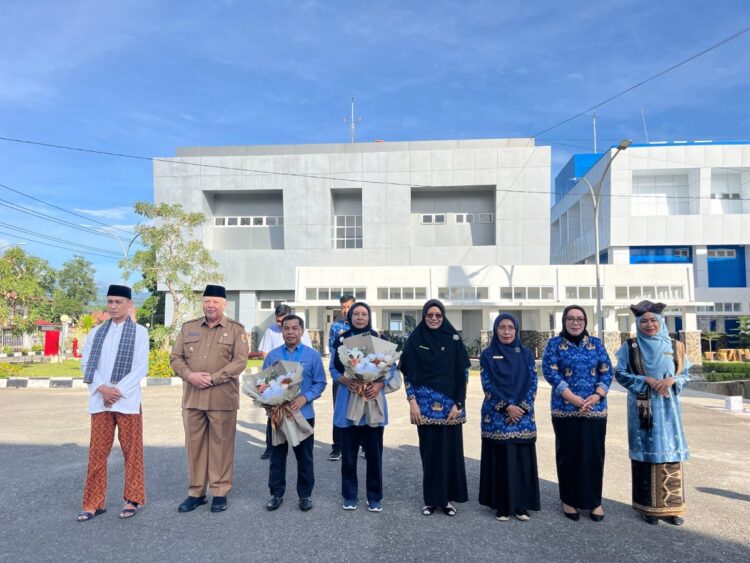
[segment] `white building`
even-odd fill
[[[586,262],[592,253],[589,204],[575,190],[565,195],[550,212],[550,147],[536,147],[532,138],[481,140],[319,145],[208,147],[178,149],[176,158],[154,161],[155,202],[181,203],[186,210],[203,212],[210,220],[194,233],[218,261],[228,290],[228,313],[257,335],[272,321],[273,308],[283,301],[305,316],[314,338],[320,338],[324,350],[327,331],[337,312],[339,295],[350,293],[372,305],[377,328],[395,333],[408,333],[426,299],[435,297],[445,301],[450,319],[468,342],[485,341],[499,309],[518,313],[524,330],[547,334],[561,329],[560,314],[564,306],[577,301],[589,310],[590,331],[595,331],[593,310],[596,297],[595,267],[550,265],[551,254],[557,264]],[[637,295],[663,298],[670,303],[670,326],[677,331],[695,332],[695,290],[702,274],[694,274],[692,264],[646,264],[635,268],[619,258],[602,269],[603,300],[609,349],[619,347],[621,333],[631,330],[627,307]],[[639,149],[632,148],[619,156],[611,175],[625,177],[621,169]],[[616,257],[632,243],[617,242],[611,253]],[[602,169],[603,159],[588,172],[593,179]],[[606,249],[615,240],[606,228]]]
[[[736,330],[738,315],[750,315],[750,269],[750,142],[693,141],[633,145],[618,154],[606,175],[602,176],[613,151],[600,155],[576,155],[556,178],[555,202],[551,215],[551,262],[558,264],[593,263],[595,254],[592,198],[584,182],[575,182],[571,177],[584,175],[595,188],[601,179],[600,238],[601,262],[616,265],[639,264],[671,264],[693,270],[698,328],[731,332]],[[632,301],[654,297],[671,303],[670,297],[659,289],[664,285],[660,279],[636,278],[628,275],[614,295],[615,300],[626,296]],[[672,330],[692,329],[680,314],[671,319]],[[615,310],[612,314],[619,318],[619,328],[623,331],[628,323],[625,310]]]

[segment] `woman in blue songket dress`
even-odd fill
[[[482,443],[479,494],[479,503],[496,510],[496,520],[507,521],[512,513],[518,519],[524,521],[529,519],[528,509],[536,511],[540,510],[539,482],[535,447],[536,433],[534,406],[538,380],[534,359],[530,350],[521,344],[519,322],[509,313],[502,313],[495,320],[493,327],[493,337],[489,347],[480,355],[481,381],[485,396],[481,411],[481,429]]]
[[[375,337],[380,335],[371,327],[372,317],[370,306],[363,302],[357,302],[351,306],[347,313],[347,318],[350,328],[336,338],[331,349],[331,358],[329,367],[332,379],[340,384],[334,408],[333,423],[339,431],[341,449],[342,505],[343,510],[356,510],[358,502],[357,455],[361,444],[366,455],[366,494],[369,512],[382,512],[381,500],[383,496],[382,463],[384,428],[388,423],[388,411],[384,393],[392,391],[389,386],[394,378],[395,366],[385,381],[367,384],[364,389],[365,398],[370,401],[380,395],[382,399],[384,419],[375,426],[368,425],[364,414],[359,421],[348,420],[347,413],[351,394],[357,390],[356,382],[344,376],[345,367],[339,359],[338,350],[345,339],[358,334],[369,334]]]
[[[643,301],[631,307],[636,319],[636,337],[625,342],[618,352],[615,379],[628,390],[628,433],[632,475],[632,496],[633,506],[649,524],[657,524],[659,517],[674,525],[682,525],[685,509],[682,470],[682,462],[690,457],[683,429],[679,394],[690,379],[687,371],[690,366],[683,344],[670,338],[662,312],[666,304]]]
[[[459,334],[446,317],[444,305],[439,301],[433,299],[424,304],[422,315],[422,320],[409,337],[400,360],[399,368],[403,373],[406,392],[410,407],[410,421],[417,426],[423,473],[423,486],[424,506],[421,513],[429,517],[439,506],[447,516],[456,516],[456,509],[452,502],[466,502],[468,497],[462,434],[462,426],[466,421],[465,402],[469,363],[468,354]]]
[[[601,506],[607,418],[607,396],[613,375],[612,365],[605,347],[599,339],[588,335],[586,330],[587,318],[584,310],[579,305],[570,305],[563,310],[563,329],[559,335],[549,340],[543,354],[543,374],[552,388],[551,399],[552,424],[555,433],[556,461],[560,496],[564,515],[574,521],[581,519],[578,509],[589,510],[591,519],[596,522],[604,520],[604,512]]]

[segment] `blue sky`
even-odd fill
[[[426,1],[334,2],[238,1],[67,1],[4,2],[0,31],[0,136],[147,156],[173,156],[178,146],[347,142],[350,96],[355,96],[360,117],[357,141],[529,137],[750,25],[750,4],[746,0],[690,1]],[[747,104],[750,81],[749,33],[597,110],[600,147],[626,138],[645,141],[640,110],[645,110],[650,140],[750,139],[750,117]],[[152,200],[152,166],[148,162],[0,141],[0,183],[77,213],[126,229],[138,219],[129,211],[136,200]],[[592,146],[591,119],[587,115],[543,135],[537,142],[553,146],[553,176],[574,152],[589,152]],[[118,243],[110,237],[91,235],[2,207],[1,222],[118,253]],[[87,222],[0,187],[0,198],[75,223]],[[24,248],[59,266],[76,252],[62,249],[29,242]],[[119,279],[116,260],[89,255],[101,283]],[[0,247],[20,241],[19,237],[0,233]]]

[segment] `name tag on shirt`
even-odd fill
[[[428,350],[430,349],[429,347],[425,347],[425,346],[420,345],[418,346],[422,349]]]
[[[199,336],[202,334],[199,332],[189,332],[188,335],[192,337],[195,336]]]
[[[499,360],[504,358],[505,357],[501,355],[499,356],[493,356],[493,359],[495,359]]]

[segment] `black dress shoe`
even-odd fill
[[[579,521],[580,519],[580,514],[576,509],[576,511],[572,513],[566,512],[563,507],[563,512],[566,517],[574,521]]]
[[[657,525],[658,523],[658,519],[657,517],[644,514],[643,517],[646,522],[651,525]]]
[[[305,512],[310,510],[314,507],[313,506],[311,499],[309,497],[299,498],[299,504],[300,510]]]
[[[260,458],[262,460],[266,460],[270,459],[271,455],[270,449],[267,448],[261,455]]]
[[[273,511],[279,508],[283,501],[283,497],[272,496],[266,503],[266,509],[269,511]]]
[[[594,514],[594,512],[590,513],[590,519],[595,522],[602,522],[604,519],[604,514]]]
[[[205,495],[198,497],[189,496],[178,506],[178,512],[184,513],[192,511],[199,506],[207,503],[208,502]]]
[[[681,526],[684,524],[684,520],[682,517],[676,516],[672,516],[667,519],[667,523],[668,522],[673,525],[677,526]]]
[[[214,496],[212,500],[211,512],[221,512],[227,509],[228,505],[227,498],[226,496]]]

